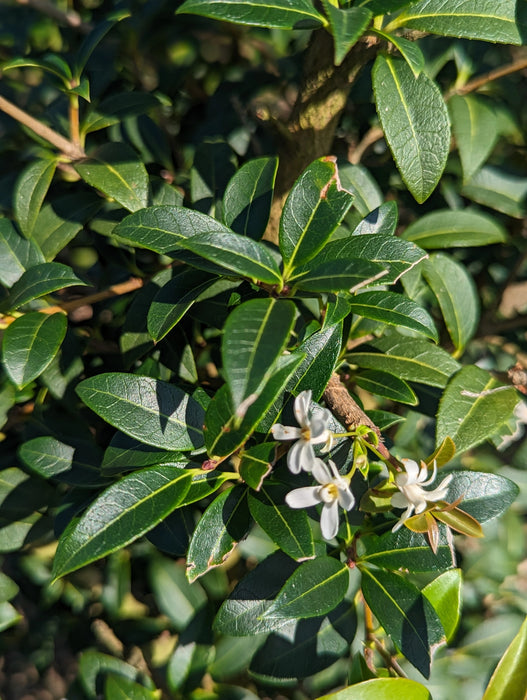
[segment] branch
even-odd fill
[[[457,88],[452,89],[445,94],[445,100],[447,100],[454,95],[464,95],[477,90],[488,83],[510,74],[521,70],[527,68],[527,58],[521,58],[511,63],[495,69],[472,80]]]
[[[72,160],[77,160],[85,157],[85,152],[80,146],[75,144],[6,99],[0,95],[0,110],[7,114],[25,126],[57,148],[67,157]]]

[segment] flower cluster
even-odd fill
[[[345,476],[340,474],[334,462],[330,458],[327,463],[315,455],[314,446],[322,446],[321,453],[329,452],[334,442],[335,436],[329,427],[331,416],[329,410],[318,407],[318,411],[314,413],[311,408],[312,390],[305,390],[297,396],[294,403],[294,415],[300,427],[286,426],[277,423],[271,428],[274,439],[284,441],[295,441],[288,451],[287,460],[288,467],[293,474],[299,474],[302,470],[311,473],[318,485],[298,488],[290,491],[286,497],[286,503],[293,508],[306,508],[322,504],[320,521],[322,536],[327,540],[331,540],[337,535],[339,527],[339,507],[349,512],[355,505],[356,500],[350,488],[350,483],[355,467]],[[395,533],[414,513],[418,515],[426,510],[429,504],[444,500],[453,476],[448,474],[435,489],[425,490],[424,486],[429,486],[435,481],[437,474],[437,465],[434,459],[432,475],[428,478],[428,467],[423,461],[420,466],[413,460],[403,459],[401,463],[404,470],[396,473],[394,479],[394,486],[398,489],[391,497],[391,507],[405,510],[391,530]]]

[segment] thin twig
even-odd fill
[[[125,282],[114,285],[105,290],[73,300],[45,308],[40,310],[42,313],[51,314],[55,313],[59,311],[69,313],[80,307],[93,304],[103,300],[117,296],[121,296],[142,287],[145,282],[140,278],[131,278]]]
[[[359,164],[365,151],[384,136],[383,130],[377,126],[372,126],[366,133],[361,140],[351,152],[348,159],[351,163],[356,165]]]
[[[80,146],[73,143],[43,123],[1,96],[0,97],[0,110],[4,112],[25,126],[57,148],[67,157],[72,160],[77,160],[85,157],[85,152]]]
[[[489,72],[471,80],[459,87],[448,91],[443,97],[447,100],[454,95],[464,95],[479,89],[488,83],[510,74],[521,70],[527,68],[527,57],[525,57],[490,71]]]

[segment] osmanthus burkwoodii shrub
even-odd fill
[[[460,617],[460,573],[456,566],[453,533],[480,538],[482,523],[502,513],[516,497],[517,487],[505,477],[477,471],[447,470],[451,458],[500,432],[509,422],[518,400],[515,388],[501,384],[484,369],[462,364],[438,344],[436,325],[427,310],[400,291],[399,279],[422,268],[428,255],[413,242],[394,236],[398,211],[393,203],[382,204],[351,230],[341,223],[355,198],[346,187],[346,166],[339,172],[334,158],[316,159],[300,176],[287,198],[280,221],[279,247],[260,241],[267,222],[277,162],[273,157],[250,161],[237,172],[224,193],[222,221],[181,206],[159,205],[143,208],[125,217],[113,231],[122,244],[146,248],[176,261],[145,287],[134,311],[155,341],[159,343],[194,306],[227,299],[228,310],[215,363],[222,377],[186,392],[184,383],[138,373],[102,372],[81,380],[76,389],[82,402],[117,431],[106,449],[97,478],[112,481],[90,501],[73,504],[69,524],[61,534],[54,562],[54,577],[64,576],[148,534],[154,542],[164,524],[173,533],[191,527],[186,566],[189,583],[224,563],[256,523],[275,549],[241,578],[215,615],[214,628],[229,644],[256,635],[258,645],[248,645],[256,678],[301,678],[317,672],[348,653],[357,631],[357,608],[364,610],[366,641],[376,638],[374,616],[394,646],[427,678],[434,650],[453,634]],[[345,385],[352,381],[397,404],[417,405],[417,393],[430,388],[439,399],[433,454],[407,456],[387,447],[380,433],[400,417],[382,409],[366,413]],[[68,479],[73,449],[50,436],[26,441],[19,454],[29,468]],[[76,463],[71,473],[74,480],[95,474],[94,468]],[[378,642],[388,668],[397,667],[391,651]],[[194,529],[191,505],[203,512]],[[58,317],[35,314],[45,323]]]

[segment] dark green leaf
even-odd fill
[[[90,185],[116,201],[127,210],[134,212],[147,206],[149,193],[148,174],[142,161],[134,150],[123,143],[106,143],[85,159],[75,162],[74,167],[82,178]]]
[[[338,260],[331,260],[321,263],[316,260],[296,268],[294,276],[289,283],[295,288],[306,291],[323,293],[328,292],[335,292],[345,290],[349,291],[365,282],[371,282],[385,277],[386,271],[380,264],[362,259],[342,259]]]
[[[426,310],[418,304],[401,294],[387,291],[365,291],[348,300],[353,314],[379,321],[385,324],[394,325],[408,328],[437,341],[439,337],[433,320]]]
[[[404,380],[426,384],[431,386],[444,387],[451,375],[459,370],[460,366],[446,351],[424,340],[405,337],[395,333],[391,333],[368,344],[373,350],[353,352],[348,355],[349,362],[370,369],[386,371],[394,374]]]
[[[230,0],[226,2],[222,0],[187,0],[178,8],[177,13],[188,13],[201,15],[215,19],[248,25],[262,26],[270,28],[274,27],[286,29],[311,29],[327,24],[325,18],[316,11],[308,0],[273,0],[272,4],[267,0]]]
[[[441,400],[437,418],[436,445],[440,444],[448,435],[453,441],[459,454],[482,442],[498,431],[500,427],[510,419],[518,402],[518,396],[514,387],[502,385],[485,370],[475,366],[464,366],[448,384]]]
[[[354,377],[355,383],[360,387],[370,392],[391,400],[412,405],[417,406],[418,400],[412,388],[403,380],[396,376],[380,370],[365,370]]]
[[[149,677],[131,665],[113,656],[106,655],[96,651],[90,650],[83,652],[80,657],[79,664],[79,680],[86,697],[90,700],[98,700],[102,695],[105,679],[109,674],[116,675],[136,681],[142,681],[153,688],[153,683]]]
[[[498,126],[497,119],[491,106],[482,98],[477,95],[454,95],[448,102],[449,109],[452,120],[452,125],[463,169],[464,181],[469,180],[487,159],[494,147],[498,136]]]
[[[390,236],[394,234],[396,229],[398,218],[398,207],[396,201],[389,201],[383,203],[368,214],[356,227],[353,232],[353,235],[376,234],[382,234],[385,236]]]
[[[53,75],[61,81],[64,87],[68,87],[71,85],[72,73],[69,64],[60,56],[56,54],[47,54],[42,60],[29,58],[18,58],[12,59],[2,64],[2,71],[6,71],[14,68],[29,67],[38,68]]]
[[[417,43],[418,42],[408,40],[394,34],[389,34],[379,30],[380,29],[373,29],[374,33],[391,43],[398,49],[401,55],[407,63],[416,78],[418,77],[424,68],[425,64],[425,59],[423,54]]]
[[[51,478],[69,484],[84,487],[99,486],[104,483],[98,468],[98,450],[89,449],[84,445],[77,448],[62,442],[51,436],[45,436],[32,439],[22,444],[19,451],[20,458],[28,468],[44,478]]]
[[[519,489],[511,480],[496,474],[468,471],[456,471],[448,489],[446,500],[452,502],[462,497],[459,507],[481,523],[483,523],[500,515],[513,503],[519,493]]]
[[[125,546],[151,529],[179,505],[190,485],[191,475],[184,469],[171,465],[153,467],[127,476],[104,491],[88,508],[79,519],[72,521],[60,539],[54,561],[52,576],[56,578],[82,567]]]
[[[259,491],[265,478],[271,471],[272,463],[275,458],[275,451],[276,443],[260,443],[249,448],[241,453],[241,458],[238,470],[242,479],[253,489]]]
[[[21,237],[16,231],[12,223],[6,218],[0,218],[0,282],[7,287],[11,287],[22,275],[29,268],[44,262],[44,256],[36,244],[32,241]]]
[[[177,387],[159,380],[122,373],[105,373],[82,381],[77,387],[77,392],[84,403],[109,423],[126,434],[147,444],[169,450],[190,450],[203,445],[203,435],[202,431],[204,412],[199,404]]]
[[[84,285],[86,284],[75,275],[70,267],[61,263],[50,262],[34,265],[24,273],[11,288],[9,296],[1,303],[1,308],[5,310],[14,310],[40,297],[70,286]]]
[[[231,179],[225,191],[223,202],[223,214],[225,224],[236,233],[248,236],[254,240],[258,240],[263,236],[269,218],[278,163],[278,159],[274,157],[254,159],[241,167]]]
[[[180,461],[182,457],[181,453],[177,451],[166,451],[143,443],[120,432],[117,432],[106,449],[102,461],[101,470],[104,475],[110,475],[140,468],[176,461]]]
[[[114,26],[118,21],[128,16],[129,12],[117,11],[111,15],[113,15],[106,20],[100,23],[86,36],[78,50],[75,59],[74,76],[79,79],[89,59],[95,49],[104,37]]]
[[[481,246],[506,241],[506,231],[493,217],[468,209],[463,211],[440,210],[426,214],[407,227],[401,235],[406,240],[413,241],[427,249],[473,246]]]
[[[189,583],[185,574],[185,569],[183,565],[176,564],[173,560],[163,557],[151,558],[149,569],[149,576],[157,604],[162,612],[167,615],[178,632],[183,633],[187,629],[199,612],[206,606],[207,598],[205,591],[199,583]]]
[[[230,314],[224,327],[224,333],[222,341],[222,357],[225,376],[231,392],[233,405],[238,412],[244,401],[256,399],[263,385],[267,383],[273,373],[275,362],[282,353],[288,341],[295,317],[295,306],[291,301],[269,298],[249,300],[238,307]]]
[[[362,7],[353,7],[342,9],[334,5],[328,0],[323,0],[323,6],[329,21],[331,32],[334,38],[335,52],[335,65],[340,65],[353,45],[354,45],[367,28],[373,16],[370,10]]]
[[[345,189],[353,194],[355,198],[353,204],[361,216],[365,217],[372,211],[380,206],[383,202],[383,195],[378,185],[368,170],[360,164],[356,165],[347,162],[339,163],[339,174],[342,185]]]
[[[22,171],[17,180],[14,195],[14,212],[22,233],[29,238],[33,230],[39,212],[54,175],[57,162],[56,160],[43,159],[34,161]]]
[[[445,642],[445,634],[438,616],[428,599],[411,583],[401,575],[389,571],[375,570],[361,566],[362,580],[362,592],[367,603],[396,646],[410,662],[428,679],[430,672],[430,665],[435,648]]]
[[[195,209],[215,217],[221,219],[221,202],[229,181],[236,171],[236,160],[232,147],[221,137],[206,139],[197,146],[191,171],[190,184],[190,197]]]
[[[390,532],[380,535],[367,535],[358,539],[358,561],[373,564],[381,568],[396,571],[403,569],[412,572],[436,571],[451,568],[455,565],[454,556],[452,546],[447,537],[446,528],[440,526],[440,533],[437,553],[433,552],[427,538],[424,534],[412,532],[406,528],[402,528],[394,533]]]
[[[110,95],[109,97],[101,101],[94,109],[90,110],[81,124],[81,131],[86,134],[117,124],[123,119],[145,113],[161,104],[156,96],[150,93],[134,91],[135,92],[124,92]]]
[[[379,55],[376,59],[372,75],[375,96],[378,114],[389,145],[399,170],[406,185],[417,201],[421,203],[427,199],[437,184],[445,166],[450,144],[450,129],[447,109],[438,86],[423,72],[417,79],[405,61]]]
[[[432,256],[423,264],[423,275],[437,299],[443,315],[447,329],[457,351],[461,352],[473,336],[477,329],[479,318],[479,305],[478,292],[472,279],[465,267],[445,254],[439,253]],[[455,279],[455,284],[451,283]]]
[[[20,388],[28,384],[41,374],[54,358],[65,336],[67,327],[67,320],[65,315],[61,313],[56,313],[49,315],[37,312],[30,312],[16,319],[9,325],[4,333],[2,348],[2,358],[5,369],[11,380]]]
[[[346,593],[349,583],[349,571],[346,565],[337,560],[330,557],[321,556],[300,565],[286,582],[270,607],[262,614],[262,618],[299,619],[320,616],[333,610],[341,601]]]
[[[484,166],[462,187],[461,194],[481,204],[516,218],[522,218],[526,214],[527,178],[514,175],[490,166]]]
[[[491,4],[478,2],[471,0],[457,0],[446,3],[442,0],[420,0],[403,12],[392,24],[393,28],[402,26],[443,35],[510,44],[522,45],[527,27],[526,9],[520,0],[497,0]]]
[[[314,161],[296,181],[287,198],[281,215],[279,234],[280,251],[285,262],[284,278],[288,278],[294,269],[312,259],[323,247],[348,210],[354,197],[341,186],[335,159],[328,157]]]
[[[287,490],[280,486],[272,486],[262,486],[258,493],[249,492],[249,506],[251,514],[255,520],[277,546],[285,553],[292,558],[298,560],[313,558],[315,554],[313,536],[309,519],[305,510],[293,510],[284,501]]]
[[[246,496],[247,488],[243,486],[232,486],[221,493],[208,507],[203,514],[195,530],[191,541],[187,559],[187,578],[191,583],[214,567],[221,565],[232,551],[239,540],[245,536],[250,522]]]

